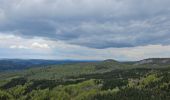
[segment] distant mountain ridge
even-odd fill
[[[6,67],[11,69],[7,69],[7,70],[11,70],[6,73],[3,71],[7,71],[4,69],[0,71],[3,73],[0,73],[0,79],[8,78],[12,76],[13,77],[23,76],[31,80],[34,79],[60,79],[64,77],[68,77],[78,75],[93,74],[110,72],[116,70],[121,70],[136,69],[140,68],[141,69],[155,69],[162,68],[160,69],[166,68],[170,68],[170,63],[169,65],[170,59],[168,58],[148,58],[150,59],[145,59],[140,61],[126,62],[121,62],[114,60],[110,59],[102,61],[83,61],[85,62],[80,61],[68,62],[69,61],[63,63],[61,62],[58,63],[57,61],[53,63],[53,60],[52,63],[48,60],[40,60],[40,62],[34,60],[32,61],[28,61],[22,60],[21,62],[17,60],[14,60],[15,63],[11,63],[7,65],[15,65],[16,64],[17,66],[11,68],[9,67],[10,66]],[[31,64],[35,66],[29,66],[27,65],[32,65]],[[7,63],[11,61],[7,61],[6,63]],[[1,66],[3,65],[1,64],[0,64]],[[21,69],[23,69],[25,70],[21,70]]]
[[[41,67],[51,65],[67,64],[72,63],[92,62],[97,62],[95,61],[89,61],[83,60],[85,61],[81,60],[83,61],[73,60],[49,60],[33,59],[24,60],[22,59],[1,59],[0,62],[0,71],[13,70],[21,70],[34,67]]]
[[[139,65],[148,64],[152,64],[165,65],[166,63],[166,65],[170,64],[170,58],[147,58],[149,59],[145,59],[140,61],[135,62],[135,65]]]
[[[116,63],[120,62],[112,59],[107,59],[102,62],[118,62]]]
[[[17,70],[22,70],[30,68],[39,67],[47,67],[53,65],[69,64],[82,63],[83,66],[87,66],[92,63],[97,67],[94,68],[98,69],[109,68],[113,66],[117,67],[124,66],[122,65],[127,66],[127,65],[131,66],[135,65],[134,67],[138,66],[139,64],[140,66],[147,65],[153,65],[150,67],[157,65],[170,65],[170,58],[147,58],[149,59],[139,60],[141,61],[125,62],[121,62],[111,59],[109,59],[101,61],[84,60],[80,61],[76,60],[49,60],[33,59],[26,60],[20,59],[0,59],[0,71]]]

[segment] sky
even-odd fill
[[[32,59],[62,59],[85,60],[95,60],[114,59],[122,61],[137,60],[148,58],[166,58],[170,57],[170,0],[0,0],[0,58],[9,58]]]

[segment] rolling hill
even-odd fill
[[[72,63],[89,62],[97,62],[95,61],[86,61],[84,60],[80,61],[76,60],[78,61],[74,60],[50,60],[34,59],[30,59],[26,60],[20,59],[1,59],[0,62],[0,71],[5,71],[9,70],[7,71],[16,70],[21,70],[36,67],[42,67],[52,65],[68,64]]]
[[[145,59],[140,61],[133,62],[127,63],[129,62],[117,62],[119,61],[109,59],[107,60],[95,62],[73,62],[68,62],[64,64],[60,63],[61,64],[49,65],[54,63],[50,63],[50,64],[48,65],[44,65],[48,63],[44,63],[49,61],[46,61],[40,64],[45,64],[42,66],[38,66],[38,63],[37,66],[38,67],[28,67],[28,69],[21,71],[8,71],[7,74],[4,72],[0,73],[0,79],[4,79],[14,77],[20,77],[22,76],[29,79],[59,79],[72,76],[75,76],[87,74],[92,74],[101,73],[110,72],[114,70],[124,70],[136,68],[148,68],[152,69],[161,68],[165,68],[170,67],[169,61],[170,59],[166,58],[153,58],[149,59]],[[35,60],[34,62],[36,62]],[[53,62],[55,63],[57,62]],[[165,62],[166,61],[168,62]]]
[[[150,59],[146,59],[139,61],[135,62],[136,65],[141,65],[148,64],[161,65],[170,65],[170,58],[148,58]]]
[[[170,67],[168,58],[152,58],[146,59],[140,61],[132,62],[120,62],[110,59],[98,62],[81,62],[62,64],[53,65],[49,65],[42,67],[29,68],[24,70],[14,71],[0,72],[0,100],[55,100],[57,97],[57,100],[169,100],[170,91]]]

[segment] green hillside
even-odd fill
[[[41,68],[31,68],[27,70],[22,71],[10,72],[6,72],[0,73],[0,100],[170,100],[170,67],[168,63],[161,63],[161,61],[154,64],[149,62],[149,64],[147,63],[133,62],[129,63],[125,62],[118,62],[114,60],[106,60],[101,62],[79,63],[71,64],[55,65],[51,65],[47,67]]]
[[[81,63],[70,64],[56,65],[51,65],[47,67],[35,68],[31,68],[27,70],[22,71],[10,72],[7,74],[5,73],[1,73],[0,79],[7,79],[13,77],[22,77],[20,76],[30,79],[59,79],[67,77],[80,75],[85,74],[102,73],[110,71],[116,69],[124,69],[125,66],[122,66],[124,65],[120,63],[115,61],[102,61],[104,62],[99,62]]]

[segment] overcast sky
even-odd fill
[[[170,57],[170,0],[0,0],[0,58],[44,59],[58,59],[97,60],[109,59],[124,60],[138,60],[146,58],[161,57]]]

